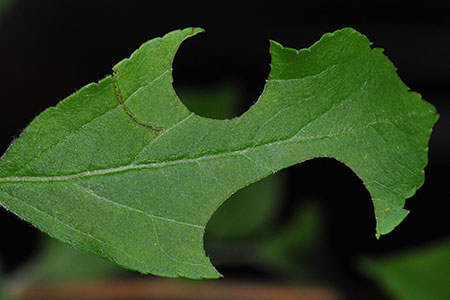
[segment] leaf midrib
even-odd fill
[[[27,182],[38,182],[65,181],[80,178],[118,173],[133,170],[156,168],[191,163],[195,163],[199,161],[227,157],[237,155],[244,155],[249,151],[263,147],[285,144],[286,143],[298,142],[300,143],[319,140],[327,138],[333,138],[369,128],[379,124],[384,124],[391,125],[395,122],[399,121],[400,119],[394,120],[380,120],[369,123],[367,125],[357,128],[349,128],[343,131],[331,134],[327,134],[310,137],[297,137],[297,134],[303,129],[301,129],[289,138],[272,141],[236,150],[225,152],[204,155],[195,157],[170,160],[158,162],[139,164],[131,164],[113,168],[95,170],[66,175],[56,176],[13,176],[0,178],[0,183]],[[424,117],[434,114],[431,112],[424,114],[417,114],[413,117]]]

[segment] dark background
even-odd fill
[[[413,90],[422,94],[423,98],[435,105],[441,116],[432,133],[425,185],[405,205],[412,212],[391,234],[375,240],[375,222],[370,196],[358,178],[348,168],[333,160],[313,160],[282,171],[288,174],[282,222],[299,203],[289,200],[313,197],[323,202],[327,218],[327,245],[343,269],[348,271],[348,280],[375,289],[371,284],[357,274],[353,267],[354,257],[363,254],[379,254],[409,247],[423,245],[450,236],[448,173],[450,166],[449,150],[450,108],[447,92],[449,86],[450,54],[450,24],[446,8],[429,4],[401,6],[392,2],[331,4],[321,1],[298,1],[295,5],[279,1],[249,6],[243,1],[237,4],[211,1],[208,5],[190,1],[161,3],[150,1],[56,1],[17,1],[0,21],[0,153],[4,152],[10,143],[35,116],[50,106],[54,105],[89,82],[97,81],[110,73],[113,65],[128,56],[144,42],[154,37],[161,36],[172,30],[192,26],[204,27],[207,32],[186,41],[177,53],[174,64],[175,89],[185,86],[200,88],[213,86],[223,82],[230,82],[240,87],[240,114],[248,109],[257,99],[268,75],[270,61],[268,40],[272,39],[292,48],[308,47],[325,33],[345,27],[352,27],[369,37],[375,47],[384,48],[386,54],[398,68],[400,77]],[[37,230],[4,210],[0,210],[0,256],[9,272],[32,255],[37,243]],[[219,270],[226,276],[240,273],[256,279],[263,275],[253,270],[226,268]]]

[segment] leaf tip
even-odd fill
[[[387,207],[379,211],[376,212],[377,216],[376,217],[376,233],[375,235],[378,240],[383,235],[385,235],[393,231],[406,217],[410,211],[403,208]]]
[[[204,33],[205,31],[205,29],[200,27],[188,27],[187,29],[191,31],[191,35],[194,35],[200,33]]]

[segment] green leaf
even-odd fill
[[[361,270],[376,281],[397,300],[424,300],[428,299],[439,300],[446,300],[450,299],[450,286],[449,282],[450,276],[450,240],[446,240],[421,248],[400,252],[383,257],[375,258],[366,258],[361,263]]]
[[[54,237],[86,251],[96,253],[127,268],[163,276],[199,278],[214,278],[220,276],[205,255],[202,244],[205,225],[218,206],[234,192],[279,170],[315,157],[333,157],[350,167],[363,181],[372,196],[377,220],[377,234],[387,234],[408,214],[403,208],[405,198],[411,197],[424,181],[423,169],[427,162],[427,145],[431,130],[438,117],[433,106],[421,99],[420,95],[410,92],[398,77],[392,64],[379,49],[372,49],[366,37],[351,29],[344,29],[325,35],[310,48],[297,51],[271,41],[272,69],[262,95],[256,104],[240,117],[229,120],[216,120],[200,117],[190,112],[178,98],[172,86],[171,64],[181,41],[203,30],[188,28],[145,43],[128,59],[123,60],[113,68],[114,74],[95,84],[89,84],[73,95],[39,115],[10,147],[0,161],[0,204]]]

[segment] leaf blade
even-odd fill
[[[94,252],[123,266],[143,272],[172,277],[215,278],[219,275],[205,255],[202,247],[204,227],[216,208],[234,192],[279,170],[315,157],[333,157],[347,165],[363,180],[373,199],[377,221],[377,235],[386,234],[402,221],[407,213],[403,208],[404,200],[423,183],[423,172],[427,159],[426,147],[432,126],[437,119],[434,107],[410,92],[397,76],[394,67],[378,49],[371,49],[368,39],[352,29],[344,29],[324,36],[310,48],[297,51],[272,42],[271,49],[273,60],[269,79],[258,102],[240,117],[229,120],[214,120],[200,117],[189,112],[173,90],[170,66],[176,51],[183,40],[202,30],[187,28],[147,42],[130,57],[115,65],[113,78],[108,77],[97,85],[89,86],[62,102],[58,108],[45,112],[33,122],[10,148],[0,162],[0,189],[2,205],[59,239],[89,252]],[[71,118],[78,115],[72,107],[65,116],[68,135],[60,134],[53,140],[51,135],[60,118],[45,117],[53,111],[84,101],[95,102],[96,92],[109,104],[105,113],[99,111],[105,107],[100,105],[95,118],[89,113],[81,113],[81,133],[71,127]],[[44,138],[51,141],[29,155],[29,148],[40,143],[36,133],[42,130],[47,133]]]

